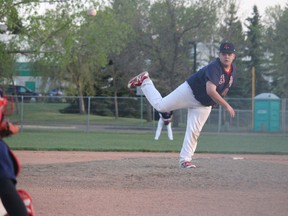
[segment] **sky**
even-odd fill
[[[264,13],[266,8],[272,6],[274,6],[278,4],[282,6],[280,7],[284,7],[288,1],[288,0],[237,0],[237,1],[239,4],[239,15],[238,15],[241,20],[246,18],[252,15],[253,10],[253,6],[256,5],[259,11],[260,16],[263,16]]]
[[[265,10],[268,6],[274,6],[278,4],[282,6],[283,8],[288,2],[288,0],[237,0],[237,2],[239,5],[239,13],[238,15],[239,17],[242,21],[246,19],[247,17],[251,16],[253,10],[252,10],[254,5],[258,5],[257,6],[261,17],[264,14]],[[45,7],[50,6],[47,3]],[[105,2],[105,0],[103,0],[99,2]]]

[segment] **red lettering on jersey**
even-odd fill
[[[219,85],[220,85],[224,83],[225,83],[225,78],[224,74],[222,74],[219,81]]]

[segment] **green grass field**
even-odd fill
[[[166,131],[164,129],[159,141],[154,141],[154,131],[147,131],[119,132],[115,131],[103,132],[91,132],[69,131],[63,130],[59,131],[55,130],[42,130],[38,129],[30,130],[25,130],[15,136],[5,139],[5,140],[14,150],[48,150],[71,151],[134,151],[157,152],[179,152],[181,147],[184,136],[184,132],[174,132],[174,141],[168,140]],[[259,154],[288,154],[288,143],[287,134],[258,134],[252,133],[238,134],[218,133],[220,134],[202,133],[198,142],[197,152],[214,153],[241,153],[246,154],[250,153]],[[55,122],[67,125],[81,124],[85,125],[87,122],[87,115],[71,114],[64,114],[58,111],[70,105],[66,103],[25,103],[16,105],[18,111],[22,107],[23,110],[10,117],[11,121],[19,122],[23,118],[26,124],[38,125],[43,123],[48,125]],[[149,122],[135,118],[117,118],[104,116],[90,115],[89,118],[93,125],[127,126],[136,128],[140,125],[148,128],[152,128],[153,124],[157,125],[157,122]]]
[[[59,132],[53,131],[33,131],[29,132],[23,132],[15,136],[7,138],[5,140],[13,150],[48,150],[71,151],[129,151],[152,152],[179,152],[181,147],[184,136],[184,132],[178,132],[174,133],[174,140],[169,142],[166,132],[163,131],[159,141],[154,141],[154,132],[150,131],[144,132],[91,132],[87,133],[83,132],[69,132],[63,131]],[[198,141],[197,153],[216,153],[267,154],[288,154],[288,140],[286,135],[272,134],[216,134],[202,133]]]

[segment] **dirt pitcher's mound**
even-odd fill
[[[22,169],[18,181],[18,188],[26,188],[32,195],[37,216],[139,216],[185,216],[189,215],[198,216],[246,216],[269,215],[286,216],[288,211],[288,156],[264,155],[225,155],[201,154],[195,155],[194,163],[198,165],[196,169],[179,169],[178,164],[178,153],[150,153],[96,152],[70,152],[14,151],[22,163]]]

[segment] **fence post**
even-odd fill
[[[218,111],[219,111],[218,120],[218,133],[220,133],[221,127],[222,112],[222,107],[220,104]]]
[[[140,107],[141,105],[140,109],[141,115],[140,113],[141,117],[141,126],[143,126],[143,97],[141,94],[140,99]]]
[[[87,115],[87,121],[86,132],[89,132],[90,130],[90,110],[91,102],[90,101],[91,97],[89,95],[88,100]]]
[[[22,95],[21,97],[20,112],[20,126],[21,124],[20,129],[21,133],[23,130],[23,122],[24,118],[23,117],[24,113],[23,106],[24,108],[23,100],[24,102],[23,97]]]
[[[152,116],[153,114],[152,119],[153,122],[152,127],[153,132],[155,128],[155,110],[152,106]]]
[[[286,98],[284,98],[284,100],[283,98],[281,102],[282,104],[281,113],[282,113],[281,117],[282,116],[281,120],[282,124],[281,128],[282,126],[282,131],[286,133]]]

